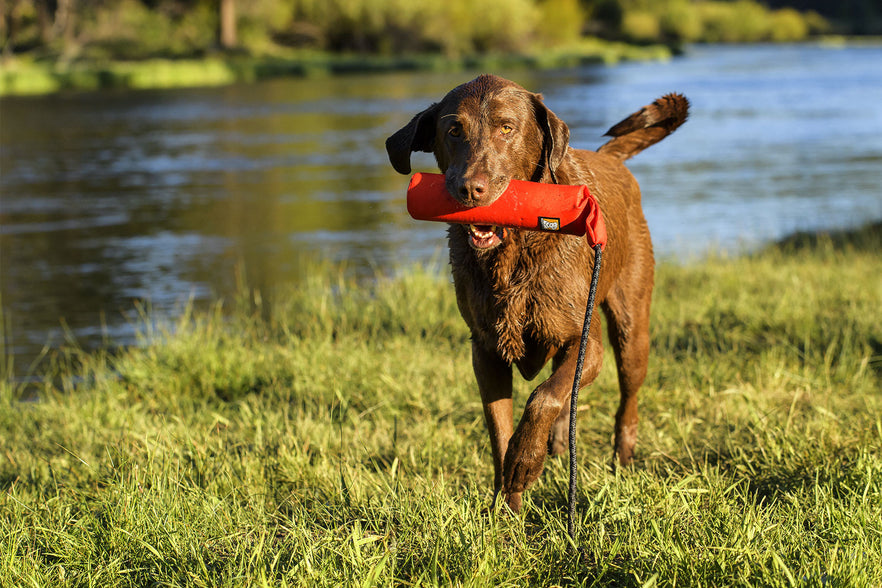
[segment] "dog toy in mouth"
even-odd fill
[[[471,245],[478,249],[487,249],[499,244],[508,228],[561,233],[587,237],[590,245],[606,245],[607,232],[598,203],[584,185],[575,186],[512,180],[499,198],[487,206],[468,207],[458,202],[447,192],[444,174],[416,173],[411,179],[407,193],[407,210],[414,219],[468,225]]]

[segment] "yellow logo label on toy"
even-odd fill
[[[539,217],[539,229],[546,231],[560,231],[560,218],[544,217]]]

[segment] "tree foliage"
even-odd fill
[[[791,8],[770,9],[754,0],[448,0],[444,3],[423,0],[0,0],[0,38],[4,54],[31,53],[40,57],[69,59],[137,59],[155,57],[193,57],[220,50],[245,52],[256,55],[283,55],[297,49],[387,55],[409,52],[436,53],[453,56],[490,52],[514,52],[574,44],[586,34],[634,42],[738,42],[798,40],[825,29],[826,21],[815,13],[798,12]]]

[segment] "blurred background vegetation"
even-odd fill
[[[451,57],[492,52],[514,53],[572,46],[587,37],[641,44],[656,43],[796,41],[821,33],[852,34],[882,34],[882,8],[877,0],[769,0],[763,3],[752,0],[469,0],[251,0],[0,0],[0,40],[4,57],[22,56],[51,61],[136,60],[154,58],[193,58],[224,51],[253,56],[284,57],[307,51],[369,55],[436,54]]]

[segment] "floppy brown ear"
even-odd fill
[[[554,171],[563,161],[568,148],[569,130],[566,124],[561,120],[544,104],[541,94],[533,94],[534,111],[537,122],[543,136],[543,163],[554,179]]]
[[[430,152],[434,151],[436,120],[439,104],[435,103],[425,110],[416,115],[409,123],[386,140],[386,150],[393,168],[398,172],[405,175],[411,172],[410,156],[413,151]]]

